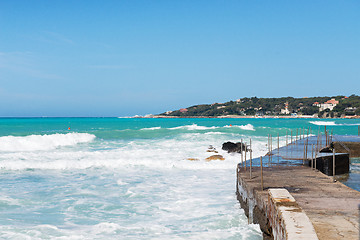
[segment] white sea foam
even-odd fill
[[[247,224],[247,218],[239,207],[233,192],[236,166],[240,159],[240,154],[229,154],[221,149],[222,143],[228,141],[236,142],[241,138],[247,138],[244,134],[207,131],[188,131],[168,131],[177,134],[171,138],[138,139],[129,141],[125,144],[121,141],[96,141],[89,145],[74,144],[73,147],[53,149],[60,144],[53,144],[42,151],[5,151],[0,154],[0,168],[10,174],[20,176],[17,181],[22,181],[14,193],[12,188],[3,189],[9,198],[2,198],[0,201],[11,209],[10,203],[14,204],[20,199],[16,206],[29,218],[37,219],[35,223],[28,220],[30,224],[13,224],[0,226],[0,238],[11,239],[84,239],[111,239],[121,236],[126,239],[217,239],[221,238],[252,239],[261,239],[261,233],[258,226]],[[253,137],[252,145],[255,157],[266,153],[267,137]],[[205,161],[212,153],[207,151],[209,145],[214,146],[219,153],[225,157],[225,161]],[[25,186],[31,183],[34,187],[23,192]],[[198,161],[188,161],[191,157],[200,159]],[[90,141],[96,137],[88,138],[84,137]],[[44,195],[39,198],[39,193]]]
[[[203,134],[210,135],[223,135],[227,133],[219,132],[207,132]]]
[[[187,125],[181,126],[170,128],[168,129],[174,130],[179,129],[194,130],[207,130],[219,128],[220,127],[211,126],[213,127],[200,126],[196,124],[191,124],[193,125]]]
[[[322,126],[355,126],[360,125],[360,123],[336,123],[333,121],[310,121],[311,124]]]
[[[334,126],[337,124],[333,121],[310,121],[310,123],[316,125],[323,126],[327,125],[325,126]]]
[[[0,137],[0,151],[5,152],[33,151],[44,150],[49,150],[64,146],[70,146],[75,145],[81,143],[91,142],[95,139],[95,135],[90,134],[86,133],[69,133],[65,134],[61,134],[41,135],[32,135],[20,137],[21,136],[8,136]]]
[[[251,124],[245,124],[247,125],[236,126],[244,130],[246,130],[255,131],[254,126]]]
[[[121,186],[121,185],[125,185],[128,183],[121,181],[123,180],[119,179],[117,180],[117,184]]]
[[[143,128],[139,130],[158,130],[162,128],[160,127],[151,127],[149,128]]]
[[[8,152],[3,152],[0,156],[0,168],[10,170],[35,169],[47,169],[60,170],[83,169],[94,168],[117,169],[140,166],[155,169],[170,169],[174,168],[187,169],[233,169],[239,160],[238,154],[229,154],[225,151],[221,150],[222,143],[228,141],[236,142],[240,139],[241,135],[236,135],[229,138],[229,134],[186,133],[175,139],[158,139],[133,142],[126,145],[102,142],[101,146],[105,148],[101,151],[89,149],[77,149],[77,147],[68,149],[61,149],[57,151],[42,151],[24,152],[20,151]],[[259,156],[266,153],[266,137],[261,138],[253,138],[253,157]],[[206,162],[205,159],[214,153],[207,152],[208,145],[213,145],[217,150],[221,154],[225,157],[226,161],[216,161]],[[188,161],[187,158],[196,158],[201,161]],[[106,144],[111,144],[111,148],[106,149]]]
[[[227,125],[223,127],[226,128],[239,128],[243,130],[246,130],[255,131],[254,126],[251,124],[248,124],[244,125]]]

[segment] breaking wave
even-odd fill
[[[310,123],[315,125],[322,126],[326,126],[324,125],[329,126],[334,126],[337,124],[333,121],[310,121]]]
[[[200,126],[196,124],[191,124],[193,125],[188,125],[176,127],[170,128],[168,129],[175,130],[179,129],[194,130],[207,130],[219,128],[220,127],[211,126],[213,127]]]
[[[158,130],[162,128],[160,127],[151,127],[149,128],[143,128],[139,130]]]
[[[35,151],[40,150],[49,150],[64,146],[70,146],[75,145],[81,143],[91,142],[96,138],[95,135],[90,134],[86,133],[69,133],[65,134],[61,134],[41,135],[17,136],[6,136],[0,137],[0,151],[5,152]]]
[[[254,126],[252,124],[248,124],[246,125],[236,126],[239,127],[241,129],[246,130],[255,131]]]
[[[316,125],[323,126],[327,125],[325,126],[355,126],[360,125],[360,123],[348,124],[343,123],[345,124],[338,123],[338,124],[333,121],[310,121],[310,123]]]

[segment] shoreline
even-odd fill
[[[272,115],[264,116],[258,117],[260,116],[244,116],[234,115],[214,116],[168,116],[158,115],[155,115],[151,116],[132,117],[135,118],[220,118],[218,119],[227,118],[246,118],[244,119],[252,118],[261,119],[265,118],[278,119],[278,118],[285,119],[303,119],[307,118],[316,119],[360,119],[360,116],[350,116],[342,118],[323,118],[315,117],[311,115],[291,116],[278,116]]]

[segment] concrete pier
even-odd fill
[[[269,213],[270,209],[269,196],[269,189],[278,188],[282,188],[287,190],[295,200],[297,205],[302,209],[311,222],[318,238],[322,240],[341,239],[359,239],[359,217],[358,206],[360,203],[360,192],[354,190],[338,182],[333,182],[333,178],[329,177],[322,173],[307,166],[275,166],[263,168],[263,180],[264,190],[261,186],[260,173],[260,167],[252,167],[252,179],[250,179],[249,170],[247,171],[243,168],[238,168],[237,181],[237,197],[250,221],[259,224],[264,234],[264,239],[272,239],[274,236],[274,223],[271,224]]]

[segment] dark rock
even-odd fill
[[[243,143],[239,142],[235,143],[231,142],[225,142],[227,143],[223,143],[222,148],[222,150],[228,151],[228,153],[233,152],[241,153],[241,148],[244,151],[248,150],[246,149],[246,145]]]

